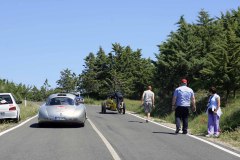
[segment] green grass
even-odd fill
[[[240,135],[239,137],[240,133],[240,128],[236,128],[235,130],[230,132],[231,131],[226,131],[221,134],[220,139],[224,142],[228,143],[235,147],[240,148]]]
[[[207,114],[204,114],[204,113],[200,115],[195,118],[191,121],[189,121],[189,129],[191,129],[191,133],[197,135],[206,135],[207,133],[207,122],[208,122],[207,118]]]
[[[126,110],[134,112],[139,114],[143,114],[144,112],[143,108],[141,104],[141,101],[139,100],[134,100],[124,99],[126,106]]]
[[[21,111],[21,121],[23,121],[37,114],[39,106],[40,106],[40,103],[32,102],[27,102],[27,106],[23,106],[25,105],[23,104],[20,105]]]
[[[166,117],[161,117],[162,119],[170,123],[175,123],[175,116],[173,111],[171,114],[164,116]]]
[[[229,105],[226,106],[223,110],[223,114],[220,120],[220,123],[222,130],[227,131],[235,131],[236,128],[240,127],[240,99],[234,99],[236,100],[231,100],[229,104]]]
[[[97,105],[101,105],[101,102],[104,100],[97,100],[90,98],[84,98],[84,103],[87,104]]]

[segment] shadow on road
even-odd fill
[[[142,123],[144,123],[142,121],[138,121],[134,120],[136,121],[127,121],[129,122]]]
[[[59,123],[43,124],[39,125],[38,123],[34,123],[30,125],[30,128],[54,128],[52,129],[59,128],[81,128],[84,127],[80,124],[73,124]]]
[[[178,135],[176,133],[168,132],[151,132],[153,133],[157,134],[155,133],[163,134],[176,135]]]
[[[107,112],[104,114],[118,114],[120,113],[114,112]],[[99,114],[103,114],[104,115],[102,112],[98,112]]]

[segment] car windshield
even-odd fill
[[[0,105],[7,104],[12,104],[13,102],[10,96],[11,95],[0,95]]]
[[[51,105],[74,105],[74,100],[70,98],[66,97],[56,97],[51,99],[50,99],[48,103],[46,104]]]

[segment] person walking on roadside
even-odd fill
[[[181,126],[181,121],[182,119],[183,126],[182,128],[183,134],[187,134],[188,127],[188,123],[189,109],[192,102],[192,111],[195,112],[196,110],[195,98],[193,90],[191,88],[187,87],[187,81],[186,79],[182,79],[181,81],[181,85],[177,88],[175,90],[173,95],[172,104],[172,108],[173,112],[175,109],[176,132],[175,130],[176,135],[177,134],[179,133]]]
[[[148,89],[143,92],[141,101],[143,106],[144,106],[144,110],[146,114],[147,117],[146,122],[147,124],[148,122],[148,121],[150,118],[150,114],[152,110],[155,106],[154,105],[154,100],[155,102],[154,97],[154,92],[152,92],[152,87],[150,86],[148,86]]]
[[[215,87],[211,87],[210,89],[209,87],[209,93],[212,95],[209,98],[208,104],[207,105],[208,123],[208,135],[207,133],[206,137],[219,137],[219,123],[220,117],[222,113],[220,106],[220,96],[216,93],[216,89]]]

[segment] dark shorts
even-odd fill
[[[144,109],[145,113],[150,113],[152,110],[152,103],[144,103]]]

